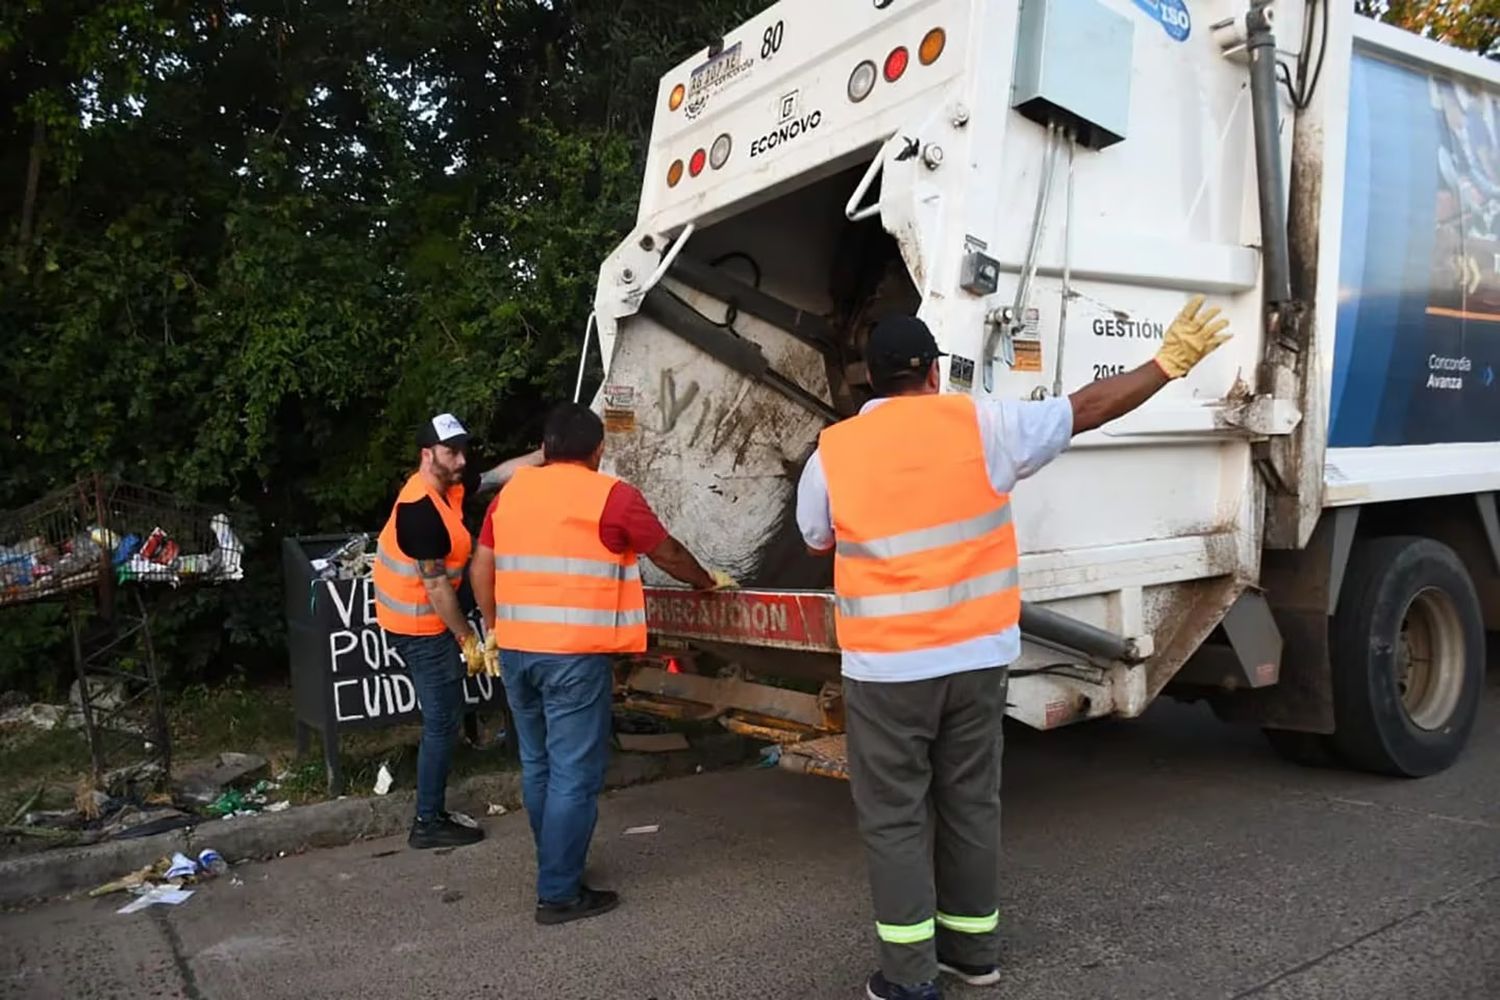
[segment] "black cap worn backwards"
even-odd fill
[[[926,324],[917,317],[908,315],[891,315],[878,321],[869,337],[865,351],[865,359],[873,380],[884,380],[909,372],[924,374],[930,365],[945,354],[939,350],[932,334]]]

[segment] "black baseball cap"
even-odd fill
[[[463,424],[452,413],[442,413],[420,425],[417,435],[418,446],[423,448],[432,447],[440,444],[456,450],[462,450],[468,445],[470,436]]]
[[[897,314],[885,317],[877,322],[868,339],[865,351],[866,364],[873,379],[887,379],[905,372],[925,373],[932,363],[946,354],[938,349],[935,339],[924,321],[914,316]]]

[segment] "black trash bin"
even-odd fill
[[[344,783],[339,764],[339,732],[419,721],[419,703],[408,670],[376,619],[373,585],[370,580],[320,580],[312,564],[348,541],[348,535],[326,535],[284,539],[283,554],[289,653],[292,677],[298,753],[308,752],[313,732],[320,732],[330,795],[344,794]],[[474,712],[495,713],[504,721],[506,747],[513,745],[501,680],[482,675],[465,679],[466,722],[472,739],[478,734]],[[478,611],[470,608],[467,615],[482,636],[482,624]]]

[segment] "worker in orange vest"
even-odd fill
[[[867,981],[868,1000],[937,1000],[940,970],[978,987],[999,982],[997,901],[1002,732],[1008,665],[1021,654],[1019,558],[1008,494],[1015,485],[1056,458],[1074,437],[1136,408],[1228,339],[1217,309],[1202,311],[1199,296],[1174,319],[1155,360],[1125,374],[1092,383],[1069,397],[1030,401],[939,394],[941,354],[926,324],[912,316],[881,319],[869,337],[865,357],[876,396],[858,415],[826,429],[800,480],[796,517],[810,551],[834,556],[837,632],[842,654],[851,786],[872,886],[881,967]]]
[[[485,666],[480,641],[463,612],[458,596],[472,549],[472,539],[463,521],[464,482],[469,435],[457,417],[444,412],[419,428],[420,465],[403,486],[378,540],[373,575],[377,619],[409,671],[419,700],[423,726],[419,750],[416,812],[408,843],[418,849],[460,846],[483,839],[480,829],[455,821],[445,809],[446,782],[463,703],[464,662],[474,674]],[[479,479],[480,488],[502,486],[518,468],[540,463],[539,451],[492,468]]]
[[[648,648],[645,603],[637,557],[643,554],[669,575],[702,591],[733,584],[724,572],[711,573],[665,529],[637,489],[599,471],[605,434],[600,418],[583,404],[563,403],[550,412],[544,428],[543,467],[520,470],[495,501],[483,524],[472,576],[476,598],[504,658],[504,684],[518,739],[523,772],[523,796],[538,854],[536,921],[555,925],[608,912],[618,904],[618,893],[584,886],[582,878],[608,759],[613,681],[612,656],[643,652]]]

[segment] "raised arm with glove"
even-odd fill
[[[1139,407],[1172,380],[1184,377],[1206,357],[1229,340],[1229,320],[1219,318],[1219,308],[1203,310],[1204,298],[1200,295],[1191,299],[1173,321],[1164,335],[1163,344],[1153,360],[1123,374],[1091,383],[1070,395],[1073,412],[1073,431],[1075,435],[1099,427]]]

